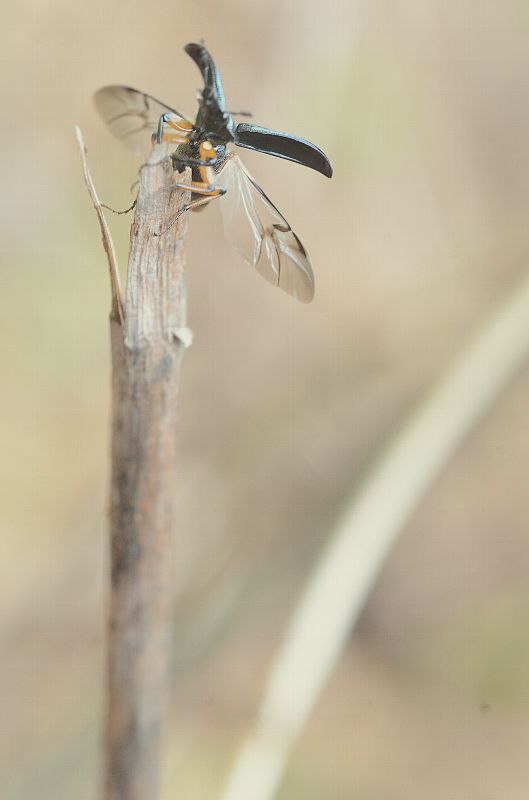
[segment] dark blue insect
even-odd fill
[[[288,223],[247,171],[235,151],[234,146],[250,149],[296,162],[331,177],[332,167],[328,157],[315,145],[301,138],[246,122],[235,125],[234,113],[227,110],[221,77],[211,56],[203,44],[190,43],[184,48],[200,69],[204,83],[197,114],[194,121],[167,105],[146,94],[125,86],[107,86],[98,91],[95,97],[97,109],[114,134],[136,153],[141,154],[152,140],[172,143],[176,146],[171,158],[176,171],[188,166],[192,169],[192,184],[177,184],[192,191],[189,209],[199,209],[215,198],[220,198],[226,235],[243,257],[267,280],[304,302],[310,302],[314,294],[314,277],[307,252]]]

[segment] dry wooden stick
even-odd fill
[[[141,169],[139,190],[131,232],[126,297],[122,308],[116,262],[109,234],[86,164],[85,148],[79,131],[78,135],[88,187],[99,217],[110,268],[112,293],[111,334],[112,360],[112,455],[110,532],[111,550],[111,587],[108,644],[108,700],[106,742],[105,800],[157,800],[159,789],[160,742],[164,716],[170,626],[172,538],[176,484],[176,412],[183,350],[187,340],[184,265],[184,241],[187,228],[187,213],[182,214],[175,225],[169,226],[177,212],[189,201],[189,192],[173,188],[176,180],[189,181],[191,175],[174,173],[163,146],[156,146],[148,163]]]

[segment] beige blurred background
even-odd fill
[[[7,800],[92,800],[99,786],[103,686],[109,407],[108,282],[97,223],[83,186],[73,125],[83,129],[94,178],[104,202],[126,208],[138,164],[104,129],[91,100],[100,85],[125,82],[192,113],[201,77],[182,45],[203,37],[221,69],[230,108],[251,108],[257,122],[310,138],[330,154],[336,170],[332,181],[288,162],[250,153],[244,161],[305,242],[313,261],[318,289],[312,306],[298,304],[254,275],[223,238],[218,207],[192,218],[187,246],[190,323],[196,342],[186,354],[181,399],[172,699],[164,772],[165,798],[214,798],[253,714],[289,613],[346,500],[387,439],[481,321],[526,273],[529,259],[529,5],[516,0],[461,3],[453,0],[225,1],[10,2],[2,10],[0,87],[2,98],[1,326],[0,795]],[[529,374],[520,376],[450,464],[402,536],[297,748],[279,795],[280,800],[516,800],[527,797],[529,781],[528,406]],[[111,217],[121,262],[125,263],[129,220]]]

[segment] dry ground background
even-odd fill
[[[188,244],[189,322],[197,337],[186,357],[181,401],[172,706],[164,772],[165,797],[213,798],[259,697],[266,671],[300,587],[359,477],[426,388],[485,316],[528,270],[529,256],[529,6],[519,0],[459,2],[454,0],[224,1],[85,2],[8,0],[3,9],[0,82],[2,98],[1,295],[0,775],[4,800],[90,800],[97,795],[103,686],[109,380],[107,275],[97,224],[83,187],[72,126],[83,127],[96,183],[105,202],[124,208],[138,165],[104,130],[92,105],[92,93],[104,83],[129,83],[192,112],[200,76],[181,46],[203,37],[220,65],[230,106],[253,109],[257,122],[307,136],[331,154],[336,172],[332,182],[290,163],[252,154],[245,161],[303,238],[316,267],[317,293],[312,307],[298,305],[254,276],[224,240],[217,208],[192,218]],[[279,796],[283,800],[520,800],[527,798],[529,730],[528,456],[527,420],[529,373],[523,373],[465,444],[403,534],[297,749]],[[129,221],[114,217],[111,221],[123,263]]]

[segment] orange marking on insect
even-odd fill
[[[169,132],[163,132],[163,142],[182,144],[186,143],[188,141],[187,137],[183,137],[176,134],[173,134]]]
[[[202,160],[211,160],[216,157],[216,153],[214,148],[212,144],[208,141],[204,141],[199,145],[200,156]]]
[[[213,161],[216,157],[216,152],[212,144],[207,140],[200,143],[199,150],[201,161]],[[203,183],[210,186],[214,185],[215,181],[214,173],[211,167],[205,166],[204,165],[199,167],[199,172]]]
[[[186,120],[175,121],[170,119],[165,120],[165,124],[169,127],[175,130],[180,131],[189,132],[193,130],[193,123]]]
[[[214,197],[221,193],[221,188],[219,187],[212,188],[211,184],[207,182],[192,181],[189,185],[192,191],[209,196],[210,197]]]

